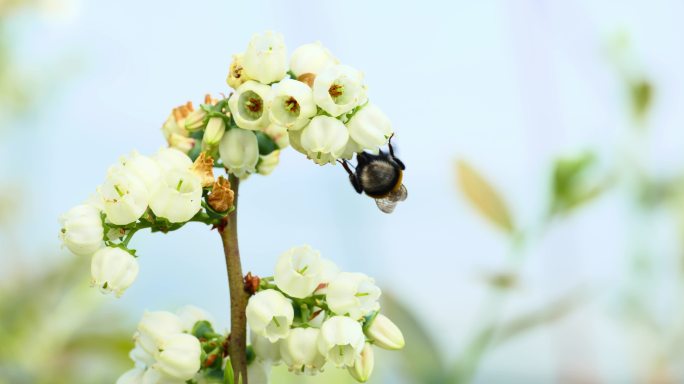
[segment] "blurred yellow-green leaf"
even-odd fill
[[[499,193],[483,176],[464,160],[457,161],[457,176],[460,188],[468,200],[479,213],[503,230],[510,233],[515,233],[515,228],[514,223],[509,210],[505,202]]]
[[[596,198],[607,189],[611,182],[608,176],[599,174],[597,168],[597,159],[594,153],[588,151],[577,155],[557,159],[554,165],[552,179],[552,201],[550,211],[551,215],[560,214],[566,214]]]

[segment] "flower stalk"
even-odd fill
[[[223,245],[227,271],[230,296],[231,320],[231,330],[228,351],[233,372],[233,382],[247,384],[246,329],[246,317],[245,312],[247,304],[248,296],[244,288],[237,234],[237,218],[238,192],[240,179],[231,174],[229,180],[234,193],[234,209],[222,222],[218,229]]]

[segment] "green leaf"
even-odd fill
[[[264,133],[259,131],[255,132],[258,140],[259,149],[259,153],[261,156],[265,156],[269,154],[278,149],[278,147],[274,140]]]
[[[515,233],[515,227],[509,210],[504,200],[497,191],[486,179],[464,160],[460,160],[457,164],[457,176],[460,188],[470,203],[481,215],[489,220],[503,230],[511,234]]]
[[[611,180],[607,177],[596,177],[591,175],[595,172],[597,159],[593,153],[588,151],[577,155],[556,160],[554,167],[552,178],[552,204],[550,210],[551,215],[558,214],[566,214],[596,198],[610,186]]]

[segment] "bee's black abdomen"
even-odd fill
[[[400,180],[400,167],[394,162],[385,158],[375,158],[370,161],[357,168],[357,176],[361,186],[366,194],[373,197],[386,195],[392,191]]]

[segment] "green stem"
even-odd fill
[[[140,228],[135,228],[131,229],[122,242],[123,246],[127,248],[129,243],[133,236]]]
[[[229,175],[229,181],[234,193],[234,204],[235,208],[225,219],[218,229],[223,245],[227,271],[230,294],[231,322],[231,335],[228,350],[233,371],[234,383],[248,384],[247,375],[246,336],[246,317],[245,312],[248,296],[245,290],[239,252],[237,232],[237,215],[239,178]]]

